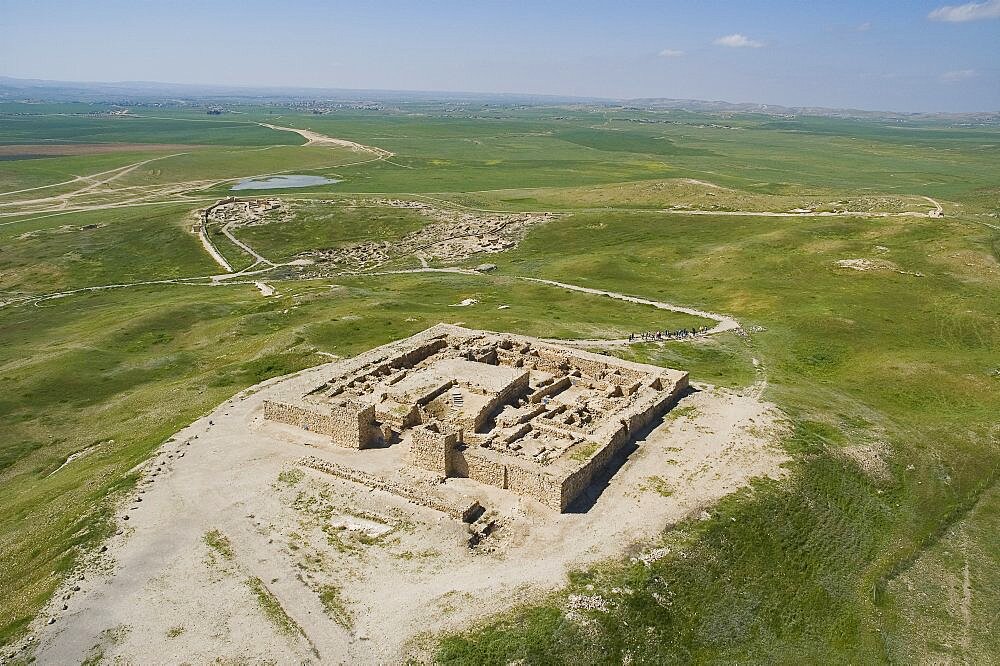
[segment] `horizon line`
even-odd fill
[[[542,98],[567,101],[628,103],[645,102],[686,102],[735,106],[773,107],[795,111],[857,112],[879,114],[938,116],[977,115],[1000,114],[1000,109],[955,111],[928,111],[873,109],[808,105],[795,105],[750,101],[710,100],[706,99],[645,96],[641,97],[616,97],[588,96],[546,93],[480,91],[373,88],[362,88],[238,83],[234,84],[177,82],[146,80],[121,80],[117,81],[53,79],[13,76],[0,74],[0,82],[28,82],[44,84],[62,84],[100,86],[169,86],[184,87],[214,91],[219,94],[226,90],[254,92],[271,91],[296,91],[410,94],[467,96],[473,98],[501,97]],[[730,112],[742,112],[735,108]]]

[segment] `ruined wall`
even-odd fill
[[[454,472],[454,451],[459,434],[455,432],[439,432],[432,424],[415,428],[411,431],[410,446],[406,461],[410,465],[429,470],[445,477],[452,476]]]
[[[294,404],[270,400],[265,400],[263,405],[264,419],[284,423],[329,436],[335,444],[349,448],[362,449],[371,447],[378,442],[379,432],[374,423],[374,405],[366,406],[350,403],[340,406],[302,403]]]
[[[529,402],[534,403],[538,403],[546,396],[561,392],[570,387],[571,381],[567,375],[554,381],[548,385],[538,389],[529,396]]]
[[[510,490],[520,495],[534,498],[550,508],[560,512],[565,509],[565,505],[562,501],[562,481],[541,470],[516,461],[509,461],[506,467],[508,486]]]
[[[595,433],[594,439],[599,448],[586,462],[563,478],[561,484],[561,504],[564,509],[574,500],[604,471],[615,456],[623,449],[626,444],[665,413],[676,401],[688,385],[688,378],[685,373],[669,391],[658,392],[643,397],[624,414],[622,421],[605,426]]]
[[[462,418],[461,423],[463,429],[475,432],[479,432],[500,407],[510,403],[530,390],[529,383],[529,374],[526,372],[516,379],[486,403],[482,409],[472,418]]]
[[[418,425],[421,420],[421,415],[419,409],[414,405],[405,405],[397,403],[389,410],[377,409],[375,415],[379,422],[390,425],[398,431]]]
[[[483,484],[512,491],[522,496],[532,498],[557,511],[564,511],[566,504],[562,499],[562,480],[551,475],[527,462],[522,462],[505,456],[490,449],[474,447],[455,451],[453,467],[454,476],[468,478]]]
[[[478,501],[466,498],[448,501],[423,488],[416,488],[385,479],[381,477],[312,456],[299,459],[298,464],[379,490],[386,491],[415,503],[447,514],[466,522],[472,522],[484,511]]]
[[[541,347],[533,349],[533,353],[538,355],[534,358],[537,369],[544,371],[556,373],[566,371],[570,368],[568,352]]]
[[[575,470],[571,472],[561,479],[559,493],[561,505],[564,509],[576,499],[607,467],[611,461],[624,447],[630,439],[627,427],[624,423],[616,423],[601,430],[597,435],[596,442],[599,446],[592,456]]]
[[[676,382],[670,391],[656,391],[650,388],[647,395],[641,394],[634,405],[623,415],[627,420],[629,430],[633,435],[648,427],[653,421],[663,415],[679,398],[681,394],[688,386],[688,376],[685,372]]]
[[[456,450],[454,457],[454,470],[463,472],[462,476],[466,477],[481,483],[503,489],[508,488],[506,467],[500,455],[492,450],[478,447],[472,447],[462,450]]]

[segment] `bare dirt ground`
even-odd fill
[[[110,662],[137,663],[273,662],[278,663],[397,663],[409,656],[428,658],[435,633],[463,628],[565,585],[567,570],[631,552],[646,560],[659,557],[655,539],[673,523],[711,508],[712,503],[758,476],[782,477],[785,458],[777,444],[785,429],[780,412],[754,395],[701,387],[689,395],[633,450],[602,491],[595,490],[589,509],[560,515],[529,500],[464,479],[450,479],[445,486],[476,497],[496,516],[500,529],[473,549],[464,523],[394,496],[295,465],[306,454],[334,461],[359,453],[323,444],[319,437],[260,420],[262,400],[283,385],[311,386],[330,369],[327,364],[246,390],[171,438],[143,469],[138,492],[123,504],[118,536],[52,602],[34,650],[40,664],[75,663],[99,656]],[[392,448],[371,451],[373,472],[399,452]]]

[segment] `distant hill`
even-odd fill
[[[291,87],[261,87],[170,83],[139,81],[109,82],[74,82],[0,77],[0,101],[75,102],[127,104],[151,103],[183,106],[186,102],[281,103],[322,101],[360,103],[427,103],[525,105],[580,105],[655,111],[680,110],[705,113],[744,113],[780,116],[812,116],[869,119],[933,119],[957,122],[991,123],[1000,122],[1000,112],[958,113],[912,113],[814,107],[791,107],[769,104],[663,98],[620,99],[508,93],[379,90]]]
[[[743,113],[759,113],[773,115],[800,115],[851,118],[887,119],[892,118],[957,120],[1000,121],[1000,112],[938,113],[880,111],[818,107],[790,107],[779,105],[755,103],[734,103],[723,101],[713,101],[663,98],[640,98],[627,100],[626,104],[640,109],[655,110],[682,110],[702,112]]]

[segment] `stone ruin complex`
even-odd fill
[[[407,339],[369,351],[335,366],[332,378],[303,395],[283,395],[264,403],[264,419],[291,425],[328,437],[335,446],[358,450],[357,456],[365,456],[365,449],[399,446],[403,470],[443,479],[461,477],[530,497],[557,511],[565,511],[624,448],[657,421],[674,404],[688,386],[687,373],[577,350],[527,337],[478,331],[441,323]],[[357,481],[359,473],[330,462],[325,470]],[[398,484],[385,481],[379,486],[392,492]]]

